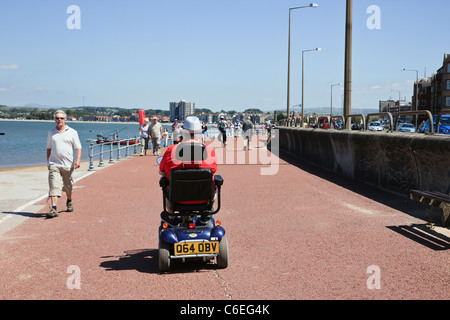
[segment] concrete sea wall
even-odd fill
[[[450,136],[437,135],[412,134],[389,132],[372,132],[325,130],[319,129],[279,127],[279,136],[280,150],[296,156],[324,168],[352,178],[357,179],[390,191],[408,195],[410,190],[415,189],[447,193],[450,183]]]

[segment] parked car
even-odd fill
[[[420,124],[417,130],[417,132],[422,133],[424,133],[425,122],[424,122]]]
[[[333,128],[337,130],[343,130],[343,125],[342,121],[333,121]]]
[[[371,131],[383,131],[383,127],[381,123],[379,122],[371,122],[370,124],[369,122],[368,130]]]
[[[440,121],[439,129],[439,133],[448,134],[450,134],[450,116],[449,114],[445,114],[441,116]],[[428,119],[425,123],[424,128],[424,132],[427,133],[429,132],[429,121]],[[433,127],[435,128],[437,115],[434,115],[433,118]]]
[[[410,123],[400,123],[397,128],[397,131],[402,132],[406,132],[415,133],[416,131],[416,129],[414,125]]]
[[[358,123],[352,123],[351,128],[353,130],[361,130],[363,129],[362,124]]]

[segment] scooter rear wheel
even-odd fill
[[[218,268],[227,268],[228,264],[228,256],[229,258],[228,251],[228,244],[226,236],[223,236],[219,243],[219,255],[217,258],[217,264]]]
[[[158,257],[159,259],[159,268],[160,272],[165,272],[169,271],[170,267],[170,257],[169,244],[166,243],[162,241],[159,241]]]

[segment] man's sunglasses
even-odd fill
[[[65,117],[56,117],[55,120],[65,120]]]

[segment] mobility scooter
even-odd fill
[[[166,272],[170,270],[173,260],[180,260],[184,262],[191,259],[198,259],[208,262],[216,262],[218,268],[226,268],[228,264],[228,244],[225,235],[225,229],[221,226],[221,222],[213,217],[220,210],[221,198],[221,187],[224,181],[220,175],[213,175],[211,170],[190,165],[189,168],[173,169],[170,174],[169,179],[162,177],[159,182],[163,195],[163,206],[164,210],[161,214],[161,224],[159,228],[159,240],[158,255],[160,272]],[[176,160],[194,164],[206,159],[208,154],[205,146],[200,143],[181,143],[176,147],[175,154]],[[158,165],[161,161],[162,156],[157,159]]]

